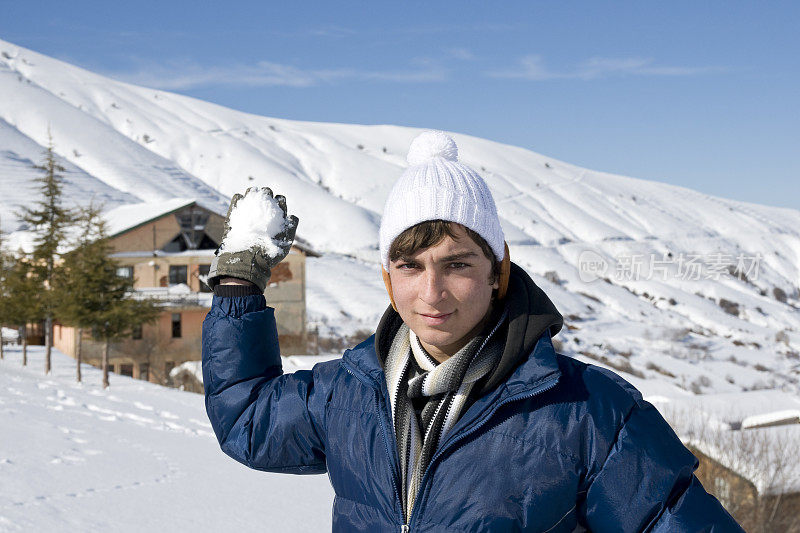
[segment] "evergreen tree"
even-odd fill
[[[100,216],[99,209],[90,206],[82,211],[81,230],[78,246],[64,256],[63,270],[56,279],[58,288],[59,304],[55,309],[60,321],[78,328],[79,340],[83,329],[91,329],[93,337],[103,343],[102,360],[103,386],[108,387],[108,366],[110,342],[129,335],[134,328],[155,320],[160,312],[155,301],[134,298],[133,282],[130,278],[118,276],[116,270],[117,264],[110,256],[112,249],[108,241],[104,220]],[[78,349],[78,379],[80,382],[80,339]]]
[[[51,371],[51,354],[53,339],[53,310],[58,300],[54,291],[54,280],[58,267],[59,248],[65,239],[67,230],[75,221],[75,210],[65,208],[62,204],[62,186],[63,178],[60,173],[66,170],[57,163],[51,136],[42,165],[33,165],[43,173],[37,180],[41,197],[32,207],[23,206],[20,210],[19,217],[31,226],[36,235],[32,257],[33,273],[40,284],[45,327],[45,374]]]
[[[29,257],[20,249],[16,255],[10,257],[10,261],[4,275],[3,314],[8,323],[18,326],[22,343],[23,353],[22,364],[27,366],[27,324],[41,321],[44,315],[44,309],[42,299],[43,294],[39,282],[33,274],[33,269]]]
[[[7,285],[6,281],[7,273],[12,263],[12,261],[5,249],[5,236],[0,223],[0,360],[4,359],[3,328],[8,320],[7,310],[6,306],[7,300]]]
[[[6,302],[7,304],[7,285],[6,281],[7,273],[11,265],[11,259],[8,255],[4,247],[4,234],[0,225],[0,360],[4,359],[3,328],[8,320]]]

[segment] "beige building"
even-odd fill
[[[158,299],[163,310],[156,323],[145,325],[128,339],[112,345],[110,356],[111,371],[158,383],[168,383],[170,370],[182,362],[201,360],[201,326],[211,304],[212,293],[203,281],[209,270],[212,258],[224,231],[224,216],[191,200],[173,199],[168,201],[122,206],[107,212],[106,217],[119,275],[132,277],[137,297]],[[301,239],[297,239],[286,259],[275,268],[265,294],[269,303],[275,310],[282,351],[284,355],[302,353],[306,344],[305,296],[305,259],[307,255],[316,255]],[[63,352],[74,357],[78,348],[75,328],[55,324],[54,345]],[[81,347],[83,360],[99,367],[101,345],[91,340],[89,332],[84,332]]]

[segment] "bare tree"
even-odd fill
[[[791,425],[742,429],[740,423],[725,423],[706,414],[700,414],[695,410],[675,410],[664,415],[700,460],[697,476],[709,492],[715,495],[745,530],[752,533],[785,532],[800,532],[800,463],[797,458],[800,447],[800,432],[796,423]],[[741,417],[731,416],[725,420],[741,420]]]

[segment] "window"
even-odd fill
[[[200,279],[200,292],[207,293],[213,292],[206,283],[207,279],[210,269],[210,264],[199,264],[198,267],[198,275]]]
[[[142,325],[140,324],[135,326],[134,326],[132,330],[132,339],[137,340],[142,339]]]
[[[169,284],[186,284],[188,280],[187,273],[187,265],[169,265]]]
[[[120,364],[120,374],[125,376],[132,377],[133,375],[133,364]]]
[[[129,279],[133,279],[133,266],[121,266],[116,268],[116,276]]]
[[[147,363],[141,363],[139,366],[139,379],[147,381],[149,380],[149,364]]]
[[[181,313],[172,313],[171,319],[172,327],[172,338],[180,338],[182,333],[181,328]]]

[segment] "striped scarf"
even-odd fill
[[[406,519],[410,516],[422,477],[439,445],[458,419],[467,401],[474,384],[493,370],[502,355],[503,343],[493,336],[506,319],[505,311],[495,326],[488,335],[478,335],[454,355],[440,364],[424,351],[417,337],[406,324],[402,324],[395,335],[384,365],[389,392],[402,476],[402,500]],[[426,398],[419,417],[415,410],[413,400]]]

